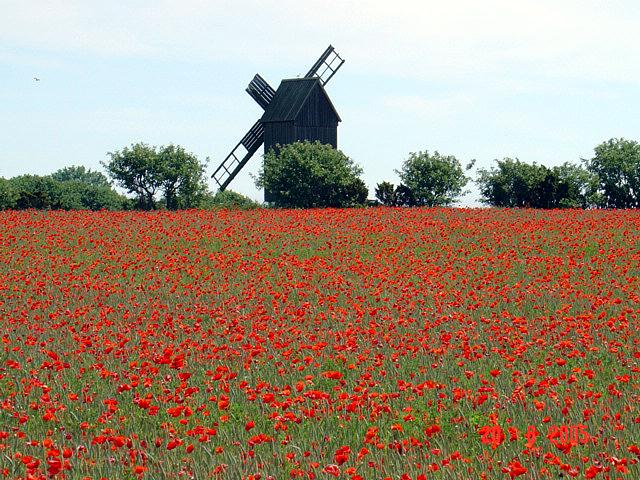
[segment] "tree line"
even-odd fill
[[[130,200],[113,189],[105,175],[99,172],[90,170],[82,166],[71,166],[59,170],[50,175],[21,175],[8,179],[0,178],[0,210],[13,209],[21,209],[92,210],[108,209],[113,210],[130,209]]]
[[[593,157],[576,164],[566,162],[559,166],[549,167],[535,163],[525,163],[518,159],[506,158],[495,161],[495,166],[488,169],[479,169],[475,181],[479,188],[482,202],[490,206],[550,209],[555,208],[638,208],[640,204],[640,143],[624,139],[611,139],[595,147]],[[386,181],[376,186],[376,197],[381,204],[396,206],[411,206],[416,205],[439,206],[449,205],[462,196],[464,187],[470,179],[464,174],[459,161],[454,157],[420,152],[409,156],[398,173],[402,183],[396,187]]]
[[[576,164],[566,162],[559,166],[550,167],[509,158],[494,161],[496,165],[488,169],[479,169],[474,181],[479,187],[482,202],[490,206],[551,209],[556,208],[638,208],[640,204],[640,146],[637,142],[620,138],[607,141],[595,147],[593,157]],[[365,204],[368,191],[360,177],[363,170],[343,153],[318,143],[298,142],[267,153],[255,184],[271,192],[276,207],[346,207]],[[426,151],[411,152],[396,173],[401,181],[397,186],[386,180],[377,184],[375,189],[376,203],[388,206],[450,206],[466,193],[465,188],[472,179],[466,174],[474,167],[475,159],[463,166],[455,156]]]
[[[389,206],[448,206],[458,201],[470,181],[478,184],[482,203],[497,207],[556,208],[638,208],[640,204],[640,143],[620,138],[606,141],[595,147],[593,158],[551,167],[510,158],[497,159],[491,168],[478,170],[474,180],[468,174],[475,164],[473,160],[464,166],[455,156],[426,151],[411,152],[396,173],[401,181],[397,186],[386,180],[375,185],[375,201],[367,201],[368,190],[362,178],[362,168],[340,151],[318,142],[296,142],[268,152],[255,179],[256,186],[269,191],[273,206],[286,208],[351,207],[374,203]],[[9,179],[0,178],[0,209],[85,209],[94,210],[218,208],[254,208],[259,205],[247,197],[231,191],[213,193],[208,190],[205,174],[208,160],[202,161],[182,147],[173,145],[158,147],[138,143],[108,154],[108,161],[101,162],[109,177],[81,166],[67,167],[45,176],[23,175]],[[122,195],[113,188],[114,183],[130,195]]]
[[[137,143],[118,151],[108,153],[109,161],[101,162],[111,180],[103,173],[80,166],[65,167],[49,175],[22,175],[8,179],[0,178],[0,210],[13,209],[109,210],[204,209],[224,207],[235,208],[256,208],[258,204],[245,196],[231,191],[213,193],[208,190],[205,174],[208,159],[202,162],[182,147],[173,145],[158,147]],[[121,195],[113,188],[114,184],[127,192],[130,196]]]

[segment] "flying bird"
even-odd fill
[[[36,77],[33,77],[33,78],[36,82],[40,81],[40,78]]]

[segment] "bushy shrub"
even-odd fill
[[[366,201],[368,191],[365,184],[360,178],[362,170],[355,162],[340,151],[335,149],[330,145],[324,145],[317,141],[313,143],[306,141],[282,146],[278,145],[277,152],[272,150],[265,155],[263,167],[256,178],[256,186],[265,189],[265,199],[276,207],[297,208],[330,207],[349,207],[363,205]]]
[[[250,209],[259,208],[261,205],[248,197],[236,192],[230,190],[218,191],[215,195],[208,194],[203,200],[201,204],[201,208],[210,209],[216,208],[235,209]]]
[[[433,207],[450,205],[457,200],[459,196],[463,194],[463,189],[469,180],[465,175],[459,160],[451,155],[445,156],[436,151],[432,155],[427,151],[421,151],[416,153],[411,152],[403,164],[401,169],[396,171],[400,178],[404,187],[401,192],[402,198],[402,204]],[[471,168],[471,164],[467,169]]]

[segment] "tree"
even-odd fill
[[[375,191],[375,196],[383,205],[388,206],[396,206],[397,204],[396,193],[394,185],[391,182],[383,181],[376,186]]]
[[[598,206],[608,208],[640,208],[640,144],[634,141],[613,138],[596,146],[594,150],[595,154],[593,158],[584,161],[586,165],[587,170],[598,177],[597,197],[596,199]]]
[[[415,204],[419,206],[446,206],[454,202],[463,193],[463,189],[469,180],[464,174],[461,164],[454,156],[445,156],[436,151],[432,155],[427,151],[411,152],[403,164],[401,170],[395,170],[402,182],[411,192]],[[467,168],[471,168],[472,164]]]
[[[7,210],[15,208],[18,195],[13,186],[11,181],[0,177],[0,210]]]
[[[58,183],[48,176],[28,175],[21,175],[10,179],[11,186],[15,194],[15,209],[55,209],[58,207],[56,200],[59,196]]]
[[[598,176],[590,172],[581,166],[566,162],[559,166],[553,167],[554,172],[556,172],[559,181],[557,193],[557,208],[589,208],[594,206],[601,202],[600,197],[597,192],[598,188]]]
[[[156,208],[155,194],[161,188],[163,179],[156,149],[143,143],[138,143],[125,148],[121,151],[109,152],[110,161],[102,164],[115,182],[130,193],[136,195],[137,206],[148,211]]]
[[[416,206],[416,201],[413,193],[410,188],[405,185],[401,183],[397,186],[395,191],[396,203],[397,206],[404,206],[411,207]]]
[[[68,167],[65,167],[51,174],[52,179],[63,182],[68,181],[76,181],[96,187],[110,187],[109,181],[105,175],[100,172],[87,169],[83,166],[72,166]]]
[[[364,204],[368,193],[366,186],[360,178],[363,170],[354,161],[330,145],[324,145],[317,141],[313,143],[305,141],[277,147],[277,153],[273,150],[265,154],[263,168],[259,171],[256,181],[257,188],[264,188],[274,205],[278,207],[295,208],[332,207],[346,207]]]
[[[82,166],[71,166],[60,169],[49,176],[57,182],[56,193],[53,203],[53,208],[68,210],[86,209],[91,210],[120,210],[125,209],[128,205],[127,199],[113,190],[106,176],[100,172],[90,170]]]
[[[375,188],[376,197],[384,206],[416,206],[416,201],[410,188],[401,183],[396,188],[392,183],[384,181],[377,185],[376,190]]]
[[[592,193],[594,181],[594,176],[581,167],[568,163],[550,168],[543,165],[524,163],[517,159],[505,158],[501,160],[496,160],[497,167],[489,170],[479,170],[477,180],[484,203],[499,207],[560,208],[588,208],[592,203]]]
[[[53,203],[54,208],[68,210],[122,210],[128,208],[129,202],[127,198],[119,194],[109,186],[101,186],[89,184],[79,180],[68,180],[70,181],[57,182],[56,190],[56,196]]]
[[[215,208],[234,209],[252,209],[260,207],[261,205],[248,197],[236,192],[229,190],[225,190],[223,191],[219,191],[214,195],[208,194],[201,204],[203,208],[211,209]]]
[[[204,178],[205,167],[208,159],[201,163],[194,154],[186,152],[184,148],[180,146],[169,145],[161,148],[158,154],[161,169],[163,196],[166,208],[170,210],[193,208],[199,207],[207,190],[207,184]]]
[[[536,164],[527,164],[517,159],[505,158],[501,160],[496,160],[497,167],[489,170],[479,169],[477,181],[484,203],[499,207],[532,207],[534,202],[534,190],[544,177],[546,173]]]
[[[97,210],[103,209],[120,210],[127,207],[127,199],[113,190],[110,186],[97,186],[78,180],[57,181],[51,176],[21,175],[4,181],[8,186],[11,197],[11,204],[5,205],[4,208],[29,209],[82,210],[82,209]],[[2,207],[3,201],[0,199],[0,210]]]
[[[181,147],[171,145],[158,149],[139,142],[121,150],[108,154],[111,161],[102,163],[108,173],[118,185],[136,196],[138,207],[147,210],[157,209],[156,195],[162,192],[165,205],[170,209],[198,207],[207,190],[204,175],[206,162],[202,163],[192,154],[188,153]]]

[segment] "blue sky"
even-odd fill
[[[281,79],[303,75],[330,42],[347,61],[326,88],[342,119],[338,132],[339,148],[363,167],[365,181],[371,189],[382,180],[398,181],[394,172],[411,151],[429,150],[457,156],[463,164],[476,158],[476,167],[489,168],[495,159],[509,156],[550,166],[591,156],[594,145],[616,136],[640,141],[640,2],[619,0],[459,1],[243,1],[130,1],[126,2],[2,0],[0,27],[0,176],[9,177],[25,173],[46,174],[68,165],[80,165],[99,170],[108,153],[138,141],[154,145],[180,144],[202,159],[210,156],[209,175],[261,113],[261,109],[243,90],[256,72],[276,88]],[[259,200],[263,198],[249,174],[258,170],[262,158],[257,154],[229,187]],[[476,205],[478,193],[473,186],[461,204]]]

